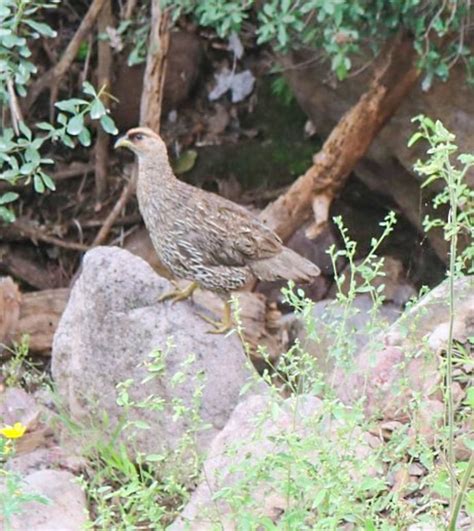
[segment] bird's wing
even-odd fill
[[[195,217],[200,221],[195,225],[199,228],[188,235],[187,241],[196,248],[207,250],[202,256],[208,265],[246,266],[250,261],[265,259],[281,252],[282,243],[279,237],[244,208],[214,194],[207,194],[200,197],[194,206]]]

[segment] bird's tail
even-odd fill
[[[281,280],[292,280],[296,282],[312,282],[316,277],[320,275],[320,270],[315,264],[288,248],[284,247],[282,251],[277,255],[270,258],[251,262],[250,267],[254,275],[260,280],[268,281]]]

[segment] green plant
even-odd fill
[[[168,355],[172,355],[175,346],[170,338],[164,349],[156,349],[142,362],[148,373],[141,383],[130,379],[117,384],[117,402],[123,409],[123,418],[120,424],[112,428],[105,417],[96,429],[89,428],[89,440],[95,441],[84,448],[91,472],[81,480],[87,493],[92,511],[90,528],[99,529],[163,528],[175,518],[189,495],[189,490],[199,475],[201,459],[196,447],[196,436],[198,432],[207,428],[201,420],[200,409],[203,387],[202,375],[194,374],[195,389],[190,405],[176,397],[170,405],[159,395],[151,395],[143,400],[134,400],[135,388],[156,378],[164,377]],[[145,410],[151,414],[169,412],[170,422],[184,422],[185,428],[183,435],[176,448],[157,448],[157,453],[146,455],[134,450],[134,441],[138,433],[150,428],[146,422],[134,419],[136,410]],[[180,369],[171,377],[171,386],[178,387],[186,380],[195,360],[191,354],[181,365]],[[104,441],[103,434],[112,430],[111,437]],[[71,426],[77,434],[78,426]],[[98,441],[93,434],[97,429]],[[79,432],[88,429],[79,427]]]
[[[454,281],[465,269],[469,273],[474,273],[474,192],[465,181],[467,173],[474,165],[474,154],[460,154],[453,160],[458,148],[454,142],[456,137],[446,129],[440,121],[434,122],[421,114],[412,120],[419,124],[419,129],[410,139],[409,146],[422,139],[429,143],[428,159],[416,161],[415,170],[426,179],[422,186],[427,186],[437,181],[442,181],[443,189],[435,196],[433,203],[435,208],[446,205],[450,208],[446,220],[440,217],[432,219],[425,218],[424,223],[425,231],[435,227],[443,227],[445,238],[449,243],[449,268],[448,272],[449,284],[449,334],[446,354],[445,371],[445,401],[447,410],[446,423],[448,434],[445,450],[447,466],[447,474],[450,479],[450,499],[451,519],[449,527],[454,531],[460,507],[460,500],[464,494],[463,490],[458,488],[454,450],[455,413],[452,390],[453,386],[453,369],[455,362],[454,327],[455,310]],[[459,240],[462,234],[467,235],[468,245],[462,250],[458,249]],[[467,470],[466,474],[472,474],[472,462]],[[464,485],[464,491],[467,487],[469,476]]]
[[[346,78],[351,70],[353,59],[364,49],[369,48],[374,55],[378,53],[382,44],[399,30],[403,30],[413,35],[414,45],[419,57],[419,67],[426,71],[422,86],[427,90],[435,77],[446,80],[450,69],[457,60],[462,60],[466,65],[468,76],[472,76],[473,61],[471,51],[465,41],[465,36],[469,26],[470,6],[469,2],[450,3],[440,0],[425,3],[418,0],[394,0],[389,2],[366,0],[349,1],[345,0],[266,0],[262,2],[229,0],[164,0],[163,5],[171,8],[175,20],[182,14],[192,14],[200,25],[213,27],[221,37],[241,30],[243,24],[252,19],[252,10],[256,11],[257,26],[256,31],[258,43],[272,42],[277,51],[286,51],[290,48],[311,47],[330,60],[332,69],[340,80]],[[450,35],[449,46],[443,46],[443,39]]]
[[[14,440],[22,437],[25,432],[26,428],[17,422],[14,426],[7,426],[0,429],[0,480],[2,483],[1,487],[0,506],[0,523],[3,524],[3,528],[7,531],[12,528],[12,518],[14,515],[21,514],[25,504],[33,501],[44,504],[49,503],[49,499],[43,496],[24,491],[24,483],[22,479],[19,475],[8,470],[4,466],[6,461],[14,455]]]
[[[1,345],[10,355],[9,359],[2,363],[1,374],[7,387],[25,387],[28,389],[35,388],[45,382],[45,373],[39,369],[38,364],[33,361],[28,357],[29,351],[29,343],[30,339],[28,335],[23,335],[19,343],[14,342],[12,347]]]
[[[50,26],[37,20],[42,10],[55,7],[57,2],[26,0],[4,0],[0,8],[0,106],[2,125],[0,136],[0,178],[12,184],[21,183],[25,185],[33,183],[35,191],[39,193],[55,189],[55,183],[43,168],[54,163],[53,159],[45,154],[45,148],[51,148],[51,144],[58,142],[67,147],[75,148],[77,139],[81,145],[87,147],[91,145],[91,132],[86,124],[87,120],[97,120],[105,132],[115,135],[118,131],[101,99],[106,94],[103,87],[98,93],[90,83],[84,81],[82,89],[87,98],[72,98],[54,103],[59,112],[55,123],[42,122],[30,127],[23,120],[18,98],[26,96],[31,78],[36,71],[36,67],[30,59],[31,53],[28,43],[31,39],[52,37],[57,34]],[[20,195],[16,192],[10,191],[0,195],[0,220],[11,221],[15,219],[12,204]],[[44,131],[41,135],[34,132],[35,128]]]

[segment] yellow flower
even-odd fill
[[[19,421],[12,426],[7,425],[3,428],[0,429],[0,434],[9,439],[16,439],[21,438],[24,434],[26,430],[26,428],[27,427],[23,426]]]

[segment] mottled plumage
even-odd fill
[[[115,145],[129,148],[137,155],[139,167],[137,189],[139,207],[156,251],[160,259],[176,277],[194,281],[205,289],[225,293],[239,289],[253,276],[261,280],[289,279],[308,282],[320,274],[318,267],[283,245],[279,237],[244,208],[222,197],[186,184],[175,177],[169,163],[166,146],[159,136],[146,127],[129,130]]]

